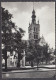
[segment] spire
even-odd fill
[[[36,23],[36,17],[34,7],[34,3],[33,1],[33,6],[32,17],[32,22],[33,24]]]
[[[33,4],[33,9],[32,14],[36,15],[35,14],[34,5],[34,1]]]

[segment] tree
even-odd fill
[[[7,51],[10,51],[11,55],[13,51],[16,51],[18,54],[18,62],[19,62],[22,56],[21,57],[21,53],[23,48],[22,38],[24,34],[25,31],[24,30],[20,28],[17,30],[17,26],[11,21],[12,16],[13,15],[9,13],[7,9],[6,11],[5,8],[2,8],[2,44],[4,45],[4,49],[2,49],[4,55],[5,61],[5,70],[7,70]],[[13,30],[14,28],[15,32],[13,34]]]
[[[50,59],[51,56],[49,55],[52,53],[48,52],[48,49],[49,47],[47,43],[44,47],[43,45],[43,54],[45,58],[46,62],[46,65]]]
[[[34,44],[31,42],[29,43],[28,52],[32,53],[29,55],[30,62],[31,60],[32,64],[34,60],[35,60],[37,64],[37,68],[38,70],[38,66],[41,56],[42,47],[39,45],[35,43]]]
[[[4,52],[5,64],[5,70],[7,70],[7,52],[9,48],[10,50],[11,46],[10,44],[11,44],[12,33],[12,29],[15,27],[13,22],[11,20],[12,16],[13,15],[9,13],[7,9],[6,11],[5,8],[2,8],[2,44],[4,44]]]
[[[20,67],[20,61],[22,58],[21,52],[22,54],[24,47],[24,45],[22,41],[22,37],[24,36],[24,32],[26,32],[22,29],[20,28],[17,30],[16,31],[13,35],[14,39],[13,37],[14,48],[13,46],[15,52],[16,51],[18,54],[18,60],[17,67]]]
[[[34,53],[33,54],[36,60],[37,64],[37,70],[38,68],[38,67],[40,60],[42,56],[42,46],[35,44]]]
[[[7,70],[7,51],[10,51],[11,55],[13,51],[16,51],[18,54],[18,65],[19,67],[20,60],[22,57],[21,53],[23,48],[22,38],[24,34],[25,31],[24,30],[20,28],[17,30],[17,26],[15,26],[15,25],[11,20],[12,16],[13,15],[9,13],[7,9],[6,11],[5,8],[2,8],[2,44],[4,45],[4,49],[2,49],[2,53],[5,55],[3,55],[5,60],[5,70]],[[15,32],[13,33],[12,31],[14,28]]]

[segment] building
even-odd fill
[[[42,36],[41,38],[40,35],[40,28],[39,19],[37,23],[36,21],[36,18],[35,11],[33,8],[31,19],[32,17],[32,20],[30,24],[29,22],[28,32],[29,36],[29,40],[23,40],[21,41],[25,44],[27,44],[27,48],[28,47],[30,43],[36,44],[35,43],[38,45],[39,44],[41,46],[46,45],[46,42],[43,35]]]
[[[31,18],[32,18],[31,24],[30,22],[29,25],[28,29],[29,37],[29,42],[33,43],[34,45],[36,42],[37,46],[39,44],[41,46],[46,45],[46,42],[42,34],[42,37],[40,37],[40,28],[39,19],[37,23],[36,22],[36,17],[34,7],[33,9]],[[29,43],[28,42],[28,44],[29,44]]]
[[[33,8],[31,19],[32,17],[32,21],[33,22],[29,23],[28,31],[29,35],[29,41],[34,43],[35,42],[39,41],[37,40],[40,39],[40,26],[39,21],[38,19],[38,23],[36,23],[36,19],[35,10]]]
[[[39,45],[42,46],[46,45],[46,42],[43,35],[42,36],[39,40]]]
[[[38,19],[38,23],[36,23],[36,19],[35,10],[33,9],[31,18],[32,18],[31,24],[30,22],[29,25],[28,30],[29,36],[29,40],[22,40],[23,43],[26,44],[27,48],[29,46],[30,42],[34,44],[36,44],[34,43],[38,44],[42,46],[47,44],[46,43],[45,40],[43,36],[41,38],[40,35],[40,26],[39,21]],[[16,67],[17,65],[17,60],[18,58],[13,56],[16,54],[17,54],[17,53],[13,51],[13,55],[10,55],[10,53],[8,53],[9,59],[8,57],[7,63],[8,61],[7,66],[11,66]],[[21,68],[22,66],[25,67],[25,61],[26,63],[25,59],[26,55],[25,57],[26,53],[26,50],[25,52],[24,49],[22,55],[23,53],[22,61],[21,59],[20,64]]]

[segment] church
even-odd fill
[[[23,40],[23,44],[24,43],[26,42],[27,44],[27,46],[31,43],[35,44],[36,42],[36,44],[41,46],[46,45],[46,42],[42,34],[42,37],[40,37],[40,24],[38,19],[38,22],[36,22],[36,18],[35,11],[33,8],[31,19],[32,17],[32,20],[30,24],[29,22],[28,32],[29,36],[29,40]]]
[[[35,45],[39,46],[37,45],[42,46],[46,45],[46,42],[42,34],[42,37],[40,37],[40,24],[38,19],[38,22],[36,24],[36,19],[35,10],[33,8],[31,19],[32,17],[32,20],[30,24],[29,22],[28,32],[29,36],[29,40],[23,40],[21,41],[25,44],[26,42],[27,46],[25,47],[27,47],[25,50],[25,58],[28,56],[27,54],[32,52],[26,51],[27,48],[29,48],[29,45],[33,44],[33,45],[37,44]],[[24,65],[27,65],[27,60],[25,59],[22,61],[26,60],[25,61],[26,64]],[[29,61],[28,60],[28,62],[29,62]],[[29,63],[28,64],[29,66]]]
[[[42,46],[46,45],[46,42],[43,36],[41,38],[40,35],[40,26],[39,19],[37,23],[36,22],[36,17],[34,7],[32,13],[31,19],[32,17],[31,23],[29,23],[28,32],[29,36],[29,40],[23,40],[21,41],[25,44],[26,42],[27,47],[31,44],[29,43],[36,44]],[[12,57],[9,52],[8,54],[9,58],[7,60],[7,66],[11,66],[16,67],[17,65],[17,53],[14,52],[16,51],[14,51]],[[26,62],[26,58],[25,60],[26,56],[26,52],[27,54],[26,50],[27,49],[23,50],[23,54],[22,52],[23,56],[23,57],[21,61],[20,60],[20,65],[24,67]],[[16,57],[14,57],[15,55],[16,54]]]

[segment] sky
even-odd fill
[[[39,18],[40,30],[40,37],[43,35],[45,39],[45,40],[49,45],[50,47],[55,49],[55,2],[34,2],[34,8],[36,16],[36,21],[37,23]],[[33,2],[1,2],[1,6],[8,10],[13,16],[12,20],[16,25],[24,30],[25,30],[25,34],[23,38],[24,40],[28,40],[29,35],[28,37],[28,31],[29,23],[31,23],[31,20],[33,19],[31,19],[33,7]]]

